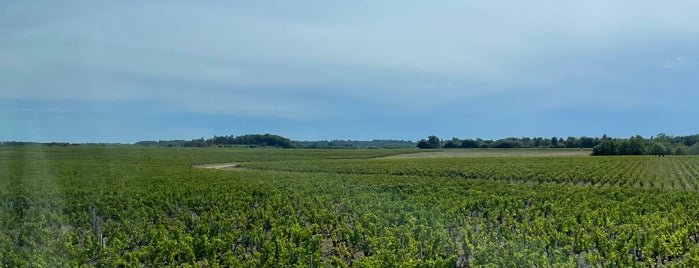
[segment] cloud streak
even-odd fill
[[[526,104],[518,109],[540,111],[561,110],[571,106],[591,110],[640,109],[644,107],[665,108],[667,103],[676,103],[674,95],[697,96],[691,85],[697,83],[699,23],[694,13],[699,7],[696,1],[676,1],[659,5],[657,1],[539,1],[535,3],[503,1],[444,1],[427,5],[419,1],[364,1],[331,4],[321,1],[246,3],[219,1],[196,3],[185,1],[113,2],[89,1],[0,2],[0,100],[152,101],[161,103],[165,114],[192,113],[206,116],[221,115],[288,120],[338,120],[360,110],[385,109],[385,113],[421,115],[428,112],[447,113],[442,107],[456,104],[481,106],[480,100],[491,100],[487,105],[504,109],[515,97]],[[467,113],[464,109],[448,112]]]

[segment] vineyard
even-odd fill
[[[0,152],[0,267],[70,266],[133,267],[191,266],[196,267],[461,267],[485,266],[502,267],[630,267],[665,266],[694,267],[699,266],[699,156],[535,157],[440,158],[420,159],[385,159],[380,157],[410,152],[414,150],[313,150],[275,149],[105,147],[1,147]],[[211,163],[237,163],[236,171],[196,168]]]
[[[699,190],[699,156],[652,157],[648,156],[609,156],[607,157],[528,157],[466,158],[432,159],[413,159],[331,160],[258,162],[246,163],[241,167],[250,169],[299,172],[354,174],[368,174],[398,176],[413,176],[500,181],[542,183],[550,183],[597,186],[624,186],[648,188]]]

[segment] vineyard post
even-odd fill
[[[100,243],[102,248],[105,248],[107,240],[107,236],[106,238],[103,234],[104,233],[100,233]]]
[[[422,261],[424,261],[423,248],[422,242],[419,242],[420,257]]]

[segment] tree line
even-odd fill
[[[141,141],[137,142],[133,145],[140,146],[173,147],[208,147],[212,146],[229,147],[266,147],[289,148],[316,149],[398,149],[415,148],[415,143],[411,141],[397,140],[376,140],[366,141],[344,140],[299,141],[295,141],[278,135],[266,134],[249,134],[240,136],[217,136],[207,139],[201,138],[190,140],[175,140]]]
[[[207,139],[201,138],[190,140],[175,140],[141,141],[137,142],[133,145],[140,146],[173,147],[208,147],[212,146],[231,147],[266,147],[289,148],[318,149],[394,149],[415,148],[415,143],[411,141],[397,140],[376,140],[366,141],[344,140],[299,141],[294,141],[278,135],[266,134],[249,134],[240,136],[216,136]]]
[[[659,156],[670,155],[676,155],[699,154],[699,134],[686,136],[680,136],[674,137],[662,133],[647,139],[639,135],[625,139],[616,139],[605,136],[603,136],[600,143],[593,148],[592,155],[655,155]]]
[[[417,147],[423,149],[450,148],[591,148],[602,142],[601,138],[595,138],[583,136],[581,137],[569,137],[565,139],[556,137],[555,136],[550,138],[538,137],[533,138],[527,137],[518,138],[512,137],[497,140],[487,139],[487,140],[479,138],[475,139],[460,139],[455,137],[450,140],[440,140],[439,137],[433,135],[419,141],[418,140]]]
[[[648,138],[638,135],[628,138],[612,138],[605,135],[601,137],[589,137],[585,136],[564,138],[555,136],[550,138],[540,137],[531,138],[527,137],[518,138],[512,137],[497,140],[476,138],[477,139],[460,139],[455,137],[449,140],[443,140],[434,135],[416,142],[399,140],[380,140],[364,141],[342,140],[320,141],[295,141],[278,135],[268,134],[251,134],[239,136],[216,136],[207,139],[201,138],[190,140],[175,140],[141,141],[132,144],[138,146],[177,147],[208,147],[212,146],[229,147],[266,147],[320,149],[366,149],[381,148],[385,149],[398,148],[412,148],[416,146],[421,149],[456,148],[592,148],[592,155],[672,155],[699,154],[699,134],[683,136],[673,136],[662,133]],[[63,142],[40,143],[36,142],[0,141],[0,146],[64,146],[87,145],[112,146],[128,144],[102,143],[75,144]]]
[[[533,138],[527,137],[517,138],[513,137],[495,140],[485,140],[480,138],[474,139],[465,139],[453,138],[449,140],[442,140],[434,134],[417,142],[416,146],[421,149],[456,148],[592,148],[592,155],[674,155],[699,154],[699,134],[683,136],[672,136],[662,133],[657,135],[647,138],[638,135],[628,138],[612,138],[605,135],[601,137],[574,137],[570,136],[565,139],[554,136],[550,138],[538,137]]]
[[[190,140],[171,140],[149,141],[139,141],[133,145],[140,146],[176,147],[198,147],[221,146],[271,147],[286,148],[292,148],[296,147],[295,142],[281,136],[269,134],[247,134],[249,135],[235,136],[216,136],[207,139],[201,138]]]
[[[164,141],[154,142],[150,141],[137,142],[136,145],[147,146],[158,146],[181,147],[193,147],[228,146],[265,147],[290,148],[295,148],[299,146],[293,141],[289,139],[278,135],[268,134],[248,134],[246,135],[236,136],[232,135],[228,136],[216,136],[206,139],[202,138],[185,141],[181,141],[177,140],[173,141]]]

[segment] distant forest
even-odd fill
[[[211,146],[228,147],[266,147],[289,148],[320,149],[387,149],[410,148],[415,148],[415,143],[411,141],[395,140],[380,140],[364,141],[342,140],[320,141],[293,141],[287,138],[281,136],[269,134],[259,135],[261,134],[250,134],[239,136],[217,136],[207,139],[201,138],[187,141],[183,140],[140,141],[134,145],[143,146],[187,147],[207,147]]]
[[[416,142],[400,140],[380,140],[364,141],[342,140],[320,141],[294,141],[278,135],[268,134],[252,134],[237,136],[216,136],[207,139],[143,141],[135,142],[134,146],[183,147],[265,147],[288,148],[321,149],[378,149],[419,148],[423,149],[460,148],[592,148],[592,155],[674,155],[699,154],[699,134],[684,136],[672,136],[661,133],[653,137],[645,138],[639,135],[628,138],[612,138],[605,135],[601,137],[553,137],[549,138],[539,137],[532,138],[528,137],[517,138],[513,137],[495,140],[453,138],[448,140],[443,140],[434,135]],[[125,145],[127,144],[100,143],[74,144],[63,142],[55,142],[47,143],[7,141],[0,142],[0,146],[72,146],[76,145],[103,146]]]
[[[699,134],[684,136],[671,136],[661,133],[657,135],[646,139],[638,135],[628,138],[611,138],[604,134],[602,138],[596,137],[568,137],[565,139],[556,137],[548,138],[537,137],[533,138],[526,137],[520,138],[508,138],[496,140],[470,139],[463,139],[453,138],[450,140],[442,140],[435,136],[430,136],[417,142],[417,147],[423,149],[452,148],[592,148],[592,155],[674,155],[699,154]]]
[[[205,147],[214,146],[231,147],[235,146],[258,147],[297,148],[296,142],[282,136],[269,134],[248,134],[250,135],[234,136],[215,136],[212,138],[206,139],[202,138],[190,140],[189,141],[181,140],[142,141],[135,143],[135,145],[144,146],[156,146],[179,147]]]

